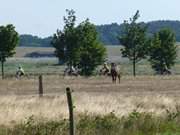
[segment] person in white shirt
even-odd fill
[[[67,66],[69,67],[65,68],[64,72],[64,76],[69,75],[71,75],[78,76],[79,74],[77,70],[74,66]]]
[[[22,76],[25,75],[24,69],[20,66],[19,66],[16,72],[16,76],[17,78]]]

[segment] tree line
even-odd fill
[[[120,41],[117,38],[118,36],[123,34],[124,30],[124,23],[120,24],[114,23],[111,24],[103,25],[96,26],[96,28],[98,32],[100,40],[106,45],[114,45],[123,44],[118,42]],[[144,23],[145,22],[141,22],[142,27],[144,25],[148,26],[147,29],[146,34],[147,32],[147,36],[152,37],[154,33],[155,33],[164,28],[168,28],[172,30],[175,34],[177,43],[178,42],[180,42],[180,21],[161,20],[160,20],[159,21],[155,21]]]
[[[51,44],[50,43],[52,39],[52,37],[48,36],[50,37],[45,38],[41,38],[37,36],[35,36],[28,34],[22,34],[24,35],[20,35],[19,38],[19,46],[23,46],[27,47],[25,46],[30,47],[51,47]]]
[[[124,24],[121,24],[114,23],[110,24],[100,25],[96,26],[97,34],[98,32],[98,37],[103,44],[106,45],[118,45],[123,43],[120,43],[117,37],[120,35],[122,35],[124,30]],[[172,30],[175,33],[177,42],[180,42],[180,21],[161,20],[158,21],[154,21],[146,23],[142,22],[141,23],[142,25],[146,25],[148,26],[147,31],[146,30],[148,36],[152,38],[153,34],[164,28],[168,28]],[[23,46],[42,47],[52,47],[52,45],[50,43],[52,39],[52,36],[46,37],[47,38],[42,38],[28,34],[23,34],[25,35],[20,35],[20,36],[19,46]]]
[[[57,32],[53,36],[50,43],[55,49],[55,53],[56,57],[58,57],[62,64],[66,64],[70,67],[72,66],[77,67],[82,75],[88,76],[93,74],[93,72],[97,67],[99,65],[106,61],[106,49],[99,39],[97,30],[95,25],[90,22],[88,18],[79,24],[76,24],[76,18],[74,10],[66,10],[67,14],[63,19],[64,23],[64,28],[61,30],[57,29]],[[127,57],[132,62],[133,68],[133,75],[136,76],[136,65],[140,60],[144,59],[148,59],[151,64],[152,68],[156,71],[157,74],[163,74],[168,72],[175,63],[177,55],[177,47],[175,43],[176,41],[174,32],[168,28],[164,28],[149,36],[147,32],[148,30],[148,25],[137,21],[140,15],[138,10],[135,15],[131,18],[129,20],[125,20],[123,24],[123,32],[117,36],[117,40],[122,44],[123,48],[119,50],[123,57]],[[15,48],[18,45],[19,37],[18,33],[15,31],[15,27],[11,24],[6,26],[0,26],[0,59],[2,67],[2,79],[4,75],[3,70],[4,63],[6,60],[6,58],[13,56]]]

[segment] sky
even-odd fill
[[[40,37],[47,37],[53,35],[57,29],[63,29],[64,24],[63,22],[63,18],[66,14],[65,9],[71,9],[75,10],[77,19],[77,24],[83,21],[87,18],[89,18],[91,22],[96,25],[116,23],[120,24],[125,20],[127,20],[134,15],[137,10],[141,11],[140,12],[140,16],[139,21],[143,21],[145,22],[157,20],[180,20],[180,10],[179,6],[180,4],[180,0],[0,0],[0,25],[12,24],[16,27],[16,31],[20,34],[29,34],[36,35]]]

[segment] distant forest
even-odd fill
[[[102,43],[106,45],[116,45],[120,44],[118,40],[118,37],[123,34],[123,24],[111,23],[113,24],[109,24],[96,26],[97,31],[99,35],[99,38]],[[152,36],[153,34],[154,33],[158,31],[163,28],[169,28],[173,30],[176,35],[176,38],[177,42],[180,42],[180,21],[151,21],[153,22],[143,23],[142,24],[142,25],[146,24],[148,28],[147,33],[148,36]],[[19,45],[21,46],[25,46],[42,47],[51,47],[51,44],[50,44],[52,37],[43,38],[39,38],[38,36],[27,35],[27,34],[25,35],[20,35],[20,40]]]

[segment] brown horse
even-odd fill
[[[116,83],[117,77],[118,79],[120,84],[121,76],[121,74],[117,67],[115,63],[111,63],[111,72],[112,82],[115,83]]]
[[[118,68],[117,67],[115,63],[111,63],[111,69],[109,71],[105,70],[104,71],[104,67],[100,70],[100,74],[99,75],[109,76],[112,77],[112,82],[115,83],[116,83],[117,77],[119,81],[120,84],[121,77],[121,73],[120,73]],[[108,72],[105,72],[106,71]]]

